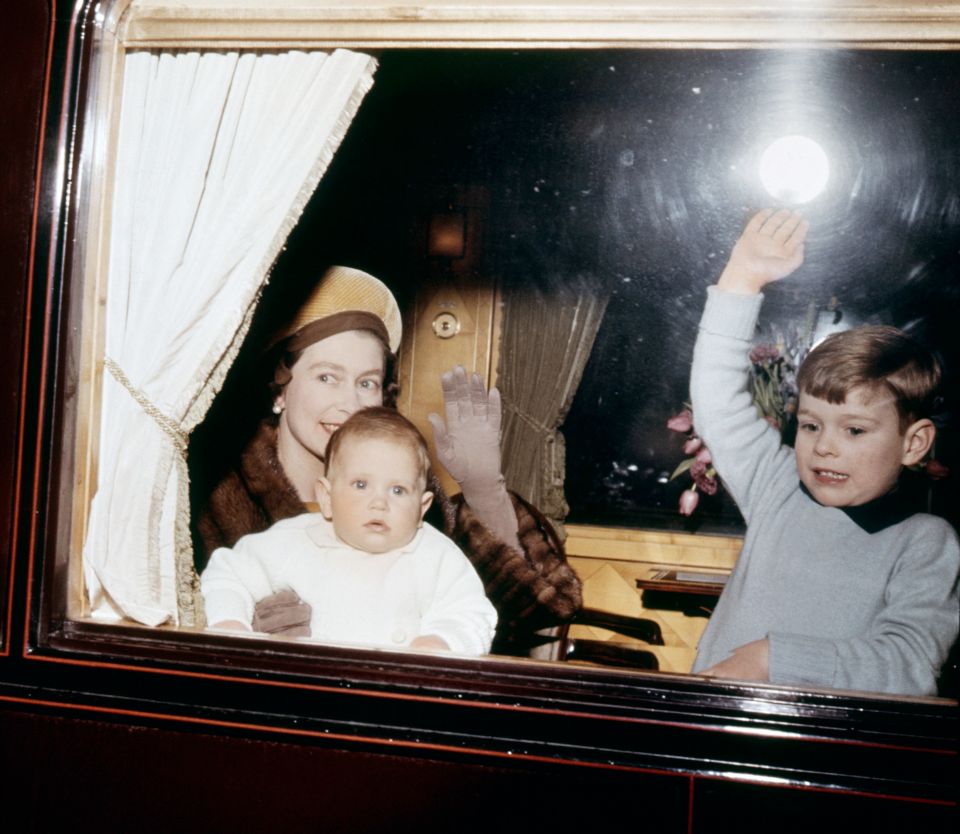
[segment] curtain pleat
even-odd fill
[[[504,473],[508,486],[526,497],[560,528],[568,510],[563,491],[565,472],[565,441],[559,428],[571,406],[610,298],[606,290],[576,281],[576,285],[548,291],[529,287],[506,291],[498,381],[503,401],[502,453]]]

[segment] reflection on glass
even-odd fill
[[[758,173],[764,188],[778,202],[794,204],[806,203],[818,196],[829,180],[829,161],[822,147],[811,138],[800,135],[790,135],[776,139],[763,152],[760,159]]]

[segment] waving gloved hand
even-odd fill
[[[474,373],[469,376],[461,365],[441,376],[446,422],[434,412],[428,416],[433,428],[436,449],[439,460],[461,487],[465,496],[475,487],[484,489],[502,479],[500,468],[500,437],[501,407],[499,391],[493,387],[488,393],[479,375]]]
[[[501,540],[518,548],[516,516],[501,473],[500,446],[501,404],[499,393],[495,387],[487,391],[480,376],[475,373],[469,375],[461,365],[441,376],[446,421],[433,412],[428,418],[433,428],[434,440],[438,459],[460,486],[465,500],[484,524]]]

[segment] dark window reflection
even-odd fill
[[[798,133],[817,139],[829,157],[831,177],[825,192],[804,208],[813,225],[802,274],[769,292],[764,326],[779,329],[805,315],[812,300],[823,309],[832,302],[846,322],[883,321],[910,328],[941,350],[949,369],[947,411],[956,411],[957,313],[960,308],[960,164],[956,90],[960,89],[960,54],[946,52],[717,50],[512,52],[462,51],[385,52],[372,90],[274,271],[248,345],[273,327],[328,262],[343,261],[379,274],[407,299],[426,270],[426,219],[460,190],[479,187],[488,199],[487,221],[477,269],[509,286],[586,283],[612,296],[579,393],[563,428],[567,441],[567,495],[573,521],[638,526],[737,530],[740,517],[721,495],[703,503],[692,520],[684,521],[675,510],[682,483],[662,483],[682,457],[680,437],[666,430],[666,419],[683,406],[695,328],[706,286],[714,281],[748,214],[771,201],[755,176],[760,151],[780,135]],[[220,441],[243,428],[231,401],[249,404],[251,355],[240,359],[206,429]],[[917,492],[955,522],[960,465],[952,436],[943,432],[936,453],[955,472],[930,494],[922,478]]]
[[[755,175],[759,154],[777,136],[799,133],[818,140],[828,155],[832,175],[823,194],[802,208],[813,224],[804,268],[792,281],[769,291],[763,322],[767,338],[805,320],[814,301],[820,326],[883,321],[910,329],[939,348],[952,372],[957,362],[956,313],[960,292],[957,273],[960,220],[960,131],[956,114],[960,62],[954,53],[740,52],[624,55],[617,67],[622,84],[608,88],[603,106],[608,132],[604,210],[599,226],[605,274],[615,293],[565,429],[568,440],[568,496],[573,520],[634,524],[720,528],[737,522],[735,511],[721,495],[702,503],[693,520],[684,523],[676,513],[677,495],[689,482],[662,483],[683,456],[678,435],[665,430],[665,420],[686,398],[686,376],[705,286],[715,280],[747,215],[770,200]],[[930,483],[924,476],[909,483],[920,501],[933,500],[942,512],[954,511],[944,495],[928,495]],[[936,455],[954,462],[951,438],[942,432]],[[954,384],[948,379],[949,410],[955,410]]]

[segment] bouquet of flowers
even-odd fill
[[[750,352],[751,363],[749,385],[755,408],[787,441],[793,433],[798,396],[796,373],[811,344],[817,310],[811,307],[803,324],[775,334],[773,340],[756,344]],[[694,512],[700,500],[700,493],[714,495],[719,486],[710,451],[694,430],[692,408],[687,404],[685,408],[667,421],[667,429],[685,435],[683,451],[686,456],[671,474],[670,481],[686,473],[691,477],[692,485],[681,494],[679,502],[679,513],[688,516]]]
[[[717,473],[712,464],[712,456],[700,437],[693,431],[693,417],[691,408],[687,405],[682,411],[672,416],[667,422],[667,429],[687,435],[682,449],[688,457],[681,461],[670,477],[672,481],[687,471],[692,479],[692,485],[681,494],[679,502],[679,511],[682,515],[689,516],[695,511],[700,499],[699,490],[708,495],[714,495],[718,488]]]

